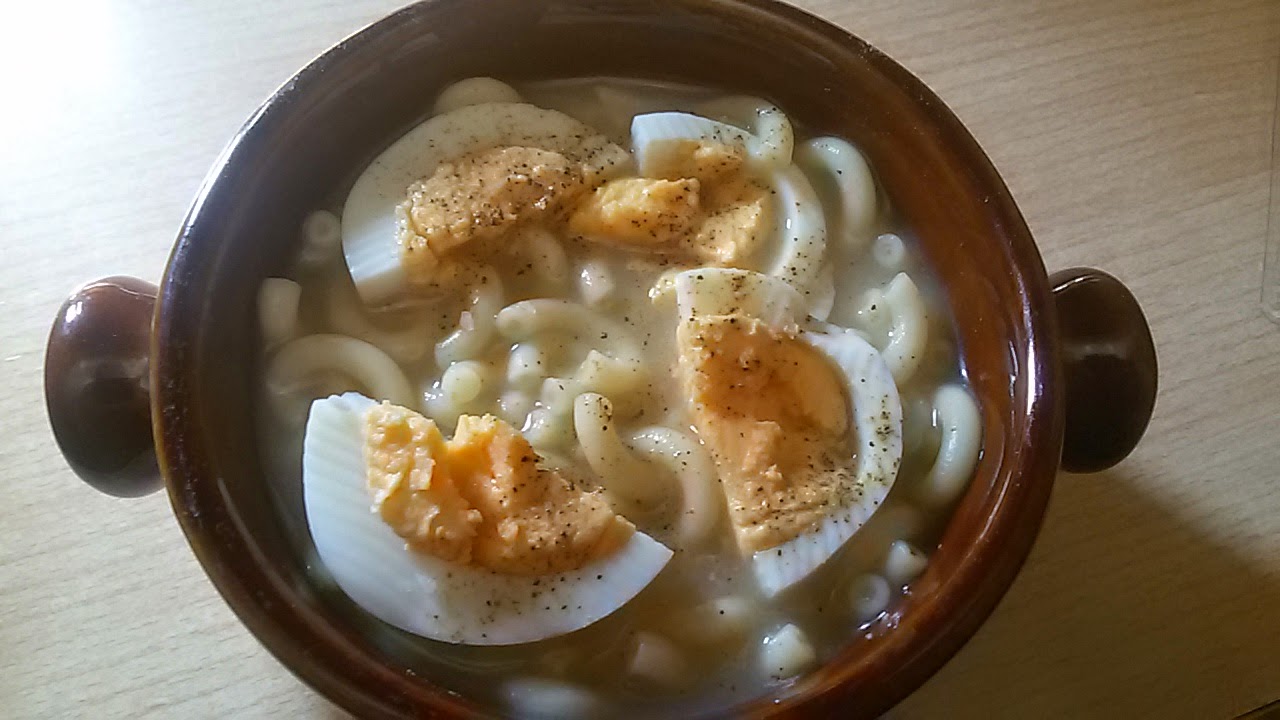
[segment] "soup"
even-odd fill
[[[955,350],[955,331],[932,279],[855,147],[840,138],[803,138],[779,107],[702,88],[601,78],[540,82],[518,88],[477,77],[446,88],[429,118],[372,161],[338,207],[317,210],[301,226],[302,246],[287,276],[265,280],[259,301],[265,363],[261,433],[282,496],[303,498],[305,517],[286,517],[313,536],[323,588],[398,629],[396,653],[412,645],[433,680],[522,717],[655,716],[725,707],[793,681],[885,615],[921,570],[977,460],[982,427]]]

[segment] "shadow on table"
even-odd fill
[[[1145,489],[1121,468],[1091,476],[1060,475],[1039,541],[1017,582],[988,623],[949,665],[892,714],[894,720],[926,720],[944,708],[949,718],[1194,718],[1198,720],[1225,720],[1280,697],[1280,678],[1274,669],[1280,636],[1280,578],[1241,557],[1194,526],[1175,499],[1148,494],[1159,482],[1148,477]],[[1206,676],[1220,679],[1208,687]]]

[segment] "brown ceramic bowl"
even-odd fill
[[[407,7],[338,44],[294,76],[254,115],[219,158],[189,213],[158,291],[140,280],[113,279],[85,286],[63,307],[50,336],[45,387],[55,436],[73,468],[91,484],[114,494],[136,495],[165,483],[181,526],[211,579],[248,628],[296,675],[349,711],[369,718],[471,717],[487,710],[434,684],[429,665],[377,623],[318,595],[306,569],[310,551],[283,519],[300,509],[272,507],[253,429],[257,347],[254,299],[261,280],[285,267],[305,214],[340,197],[370,157],[425,115],[437,90],[452,80],[482,74],[517,81],[566,76],[615,75],[677,80],[765,96],[785,109],[803,131],[849,137],[866,153],[891,201],[918,237],[954,312],[964,361],[986,428],[980,464],[924,574],[867,636],[858,635],[832,662],[783,689],[721,713],[744,717],[876,717],[911,692],[953,655],[993,610],[1031,549],[1058,468],[1093,472],[1118,462],[1137,444],[1153,408],[1157,371],[1151,337],[1135,299],[1117,281],[1097,271],[1075,270],[1049,277],[1008,190],[973,138],[935,95],[907,71],[857,38],[811,15],[771,0],[437,0]]]

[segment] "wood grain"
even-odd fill
[[[1280,329],[1263,319],[1258,304],[1280,42],[1280,4],[1267,0],[866,0],[811,0],[804,5],[861,35],[919,74],[957,111],[1002,170],[1039,241],[1049,269],[1084,263],[1105,268],[1129,284],[1147,310],[1161,356],[1162,389],[1147,440],[1129,460],[1106,474],[1060,477],[1042,537],[1015,586],[989,623],[943,671],[892,714],[896,718],[1229,718],[1280,697],[1275,658],[1280,642]],[[25,718],[195,718],[342,717],[338,711],[292,678],[242,628],[202,574],[160,495],[131,502],[108,499],[77,482],[59,459],[46,424],[40,388],[43,342],[57,305],[77,282],[117,273],[159,279],[172,238],[207,166],[260,100],[317,52],[398,4],[392,0],[227,1],[83,0],[57,4],[15,0],[0,8],[4,28],[18,28],[0,47],[0,79],[10,101],[0,118],[0,242],[0,460],[6,487],[0,527],[0,715]]]

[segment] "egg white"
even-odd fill
[[[624,171],[631,165],[628,152],[593,129],[565,114],[527,104],[496,102],[469,105],[435,116],[413,128],[375,158],[358,177],[346,200],[342,215],[342,245],[348,268],[363,301],[370,306],[389,302],[406,289],[406,278],[400,259],[396,207],[405,200],[409,185],[433,174],[440,163],[498,147],[525,146],[558,152],[583,164],[596,178],[607,178]]]
[[[767,597],[774,595],[808,577],[834,555],[860,529],[883,502],[896,479],[902,457],[902,411],[899,395],[889,368],[877,350],[854,331],[805,318],[806,301],[790,284],[763,274],[734,269],[702,268],[681,272],[675,279],[677,306],[682,320],[695,316],[737,313],[757,318],[775,330],[797,331],[799,338],[824,354],[840,371],[851,405],[851,427],[855,442],[854,490],[845,505],[835,508],[814,527],[780,545],[752,554],[752,566],[757,582]]]
[[[779,169],[791,165],[793,143],[790,124],[777,108],[752,98],[726,98],[720,105],[751,105],[751,115],[760,110],[775,114],[782,122],[771,124],[773,131],[759,136],[748,129],[697,114],[671,111],[639,114],[632,117],[631,134],[633,149],[641,174],[649,176],[667,160],[668,155],[677,145],[690,140],[713,144],[723,144],[737,147],[745,151],[751,164],[760,170]]]
[[[551,638],[585,627],[613,613],[640,592],[657,576],[673,555],[671,550],[637,530],[617,552],[571,572],[536,577],[506,575],[449,562],[407,549],[405,543],[372,509],[363,454],[363,418],[376,402],[355,392],[314,401],[304,439],[303,471],[304,503],[308,524],[321,561],[342,591],[371,615],[404,630],[435,640],[466,645],[510,645]]]

